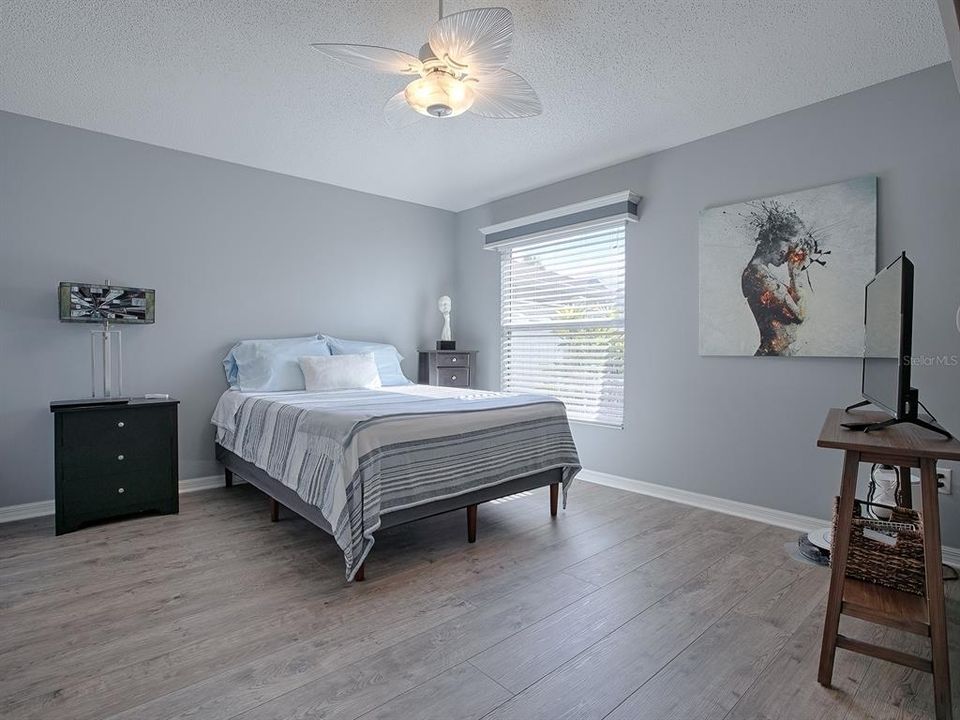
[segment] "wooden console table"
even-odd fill
[[[841,449],[845,451],[840,493],[838,529],[832,540],[831,577],[820,659],[818,681],[828,688],[832,682],[835,652],[838,647],[932,673],[937,720],[949,720],[952,716],[946,616],[942,572],[940,521],[936,466],[938,460],[960,460],[960,441],[946,440],[917,426],[903,424],[867,433],[842,428],[841,423],[881,420],[889,417],[877,412],[846,412],[840,409],[830,409],[817,443],[818,447]],[[900,467],[904,503],[910,503],[909,468],[920,468],[923,522],[926,598],[845,577],[859,463],[882,463]],[[931,660],[841,635],[838,630],[841,613],[930,638]]]

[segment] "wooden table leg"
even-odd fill
[[[279,517],[280,503],[274,498],[270,498],[270,516],[272,522],[279,522]]]
[[[476,540],[477,532],[477,504],[466,506],[467,520],[468,543],[474,543]]]
[[[912,508],[912,490],[911,467],[899,467],[900,480],[901,506],[905,508]]]
[[[860,452],[846,450],[844,458],[843,474],[841,482],[837,529],[831,541],[831,577],[821,650],[818,677],[818,681],[822,686],[831,687],[844,586],[846,565],[860,457]]]
[[[924,547],[926,594],[929,618],[935,706],[936,720],[950,720],[952,716],[952,706],[944,590],[943,586],[938,487],[936,460],[923,458],[921,462],[921,491],[924,534]]]
[[[560,487],[559,483],[554,483],[550,485],[550,513],[553,517],[557,516],[558,512],[559,489]]]
[[[365,561],[358,569],[355,574],[353,579],[357,582],[363,582],[365,579]]]

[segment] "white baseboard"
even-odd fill
[[[10,522],[55,514],[55,504],[53,500],[42,501],[10,506],[0,507],[0,523]],[[179,485],[179,493],[182,494],[224,486],[224,478],[221,474],[180,480]],[[234,484],[240,484],[245,482],[239,477],[234,474]]]
[[[584,481],[646,495],[802,532],[830,526],[829,520],[796,514],[643,481],[585,469],[577,476]],[[19,505],[0,507],[0,523],[52,515],[55,511],[53,499]],[[179,493],[189,493],[223,486],[225,480],[221,474],[180,480]],[[945,564],[960,568],[960,549],[943,545],[942,552]],[[234,474],[234,483],[239,484],[245,482],[238,476]]]
[[[0,507],[0,523],[10,522],[44,516],[54,514],[55,510],[54,500],[49,500],[10,506]]]
[[[831,524],[829,520],[796,514],[765,507],[722,498],[596,471],[582,470],[577,478],[593,483],[646,495],[777,526],[803,532],[827,527]],[[960,549],[947,546],[942,546],[943,563],[960,569]]]
[[[223,474],[206,476],[182,480],[179,483],[179,493],[181,494],[225,486],[225,480]],[[243,482],[234,474],[234,483]]]

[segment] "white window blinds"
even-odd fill
[[[504,391],[550,394],[564,401],[570,419],[622,427],[624,387],[624,293],[625,222],[621,220],[588,227],[554,232],[547,237],[501,248],[501,380]]]

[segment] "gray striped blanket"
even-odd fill
[[[347,579],[351,580],[371,549],[382,514],[465,493],[549,469],[562,468],[564,506],[570,483],[581,468],[562,402],[548,397],[411,385],[370,390],[352,390],[317,392],[247,393],[227,390],[220,399],[211,421],[217,426],[217,442],[297,492],[302,499],[318,508],[331,527],[334,538],[344,553]]]

